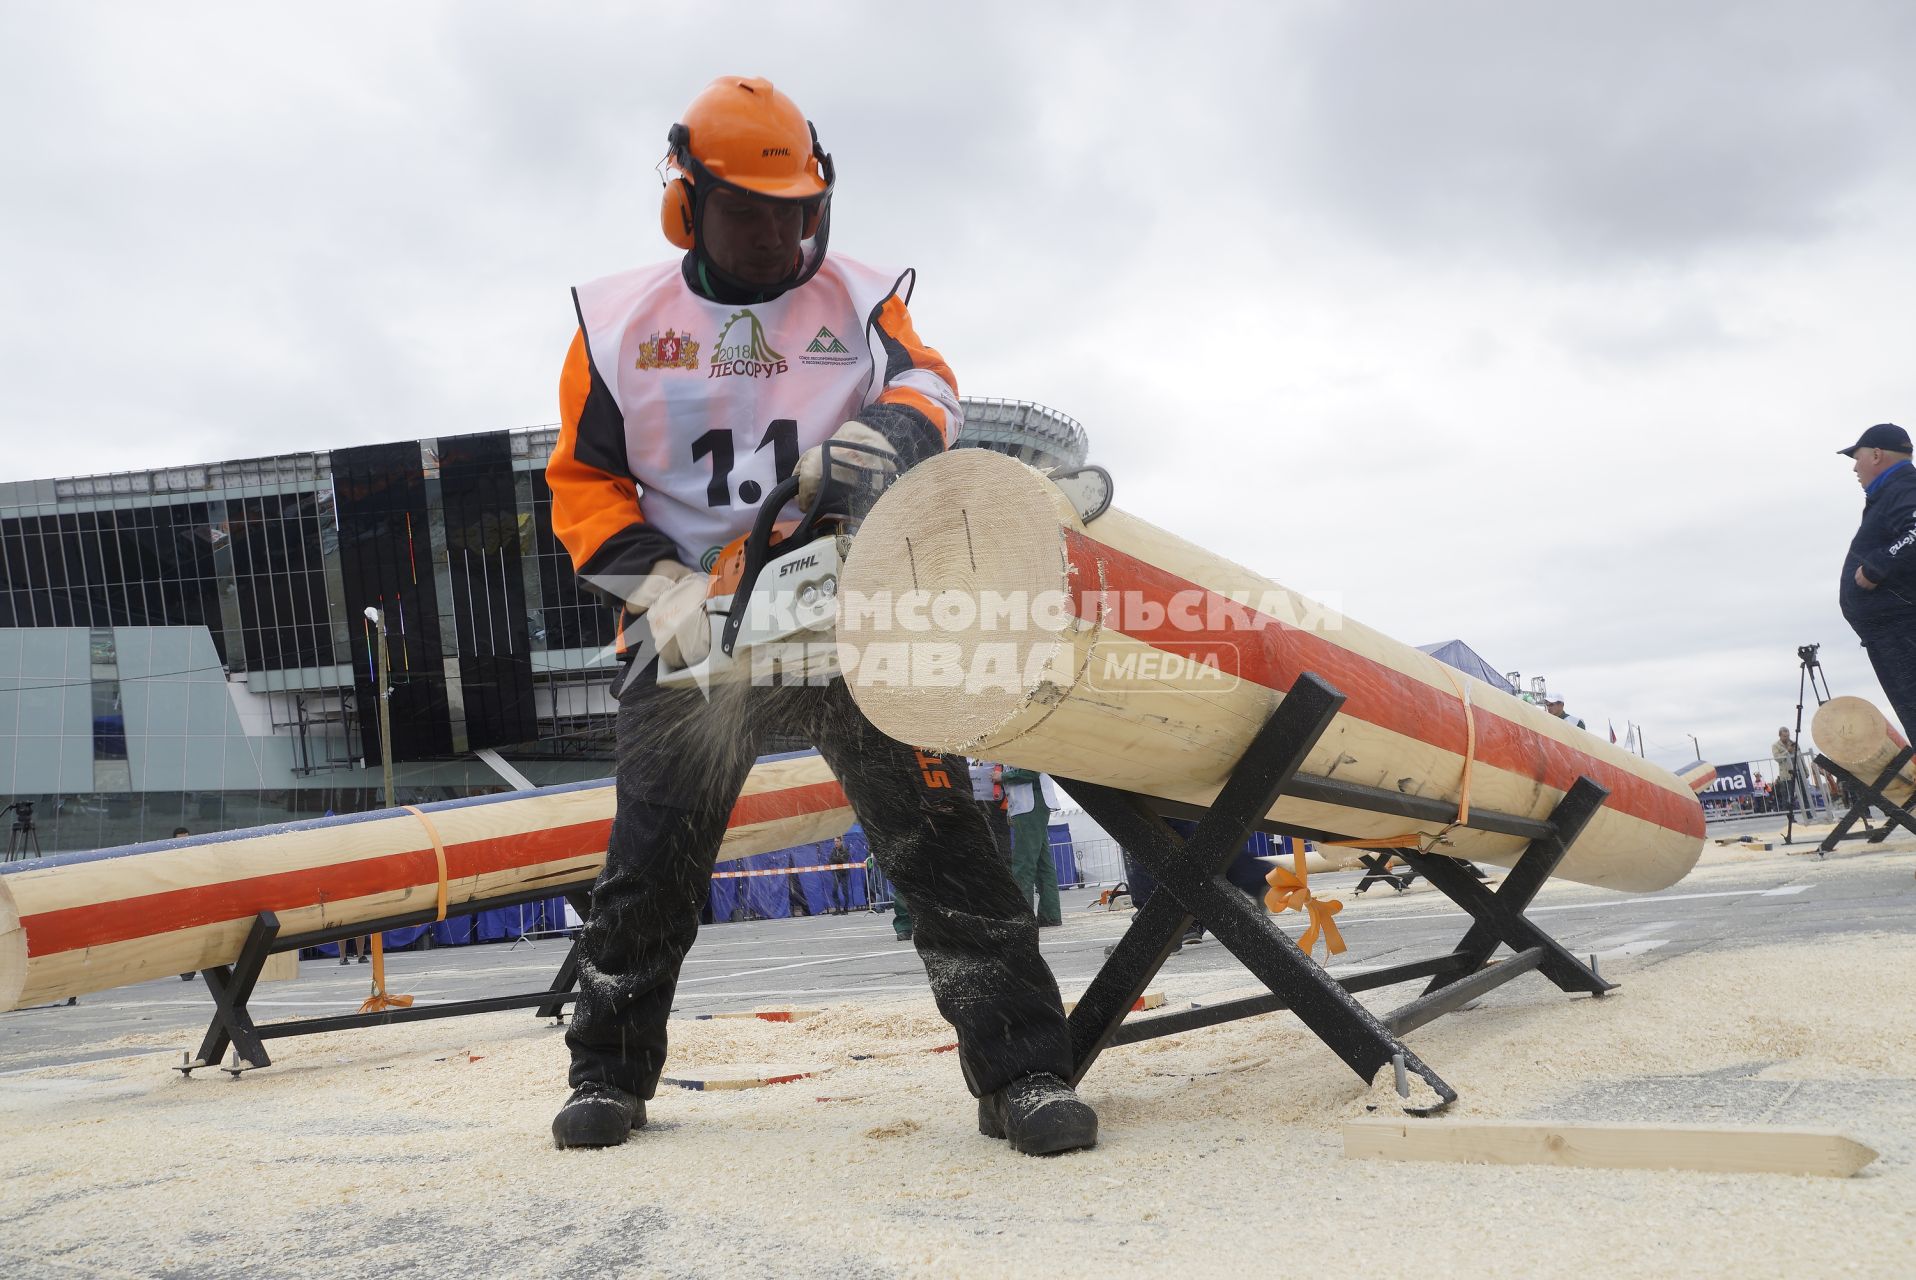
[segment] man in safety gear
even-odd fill
[[[839,679],[824,685],[716,686],[713,695],[656,686],[650,647],[676,666],[702,661],[711,646],[706,577],[721,547],[750,528],[763,498],[796,473],[801,509],[827,480],[821,446],[830,439],[862,446],[860,466],[902,470],[949,447],[962,422],[954,377],[941,357],[917,338],[907,308],[914,273],[877,270],[827,251],[835,168],[792,100],[763,79],[724,77],[708,85],[669,132],[662,229],[683,258],[603,278],[573,290],[579,326],[561,375],[561,433],[547,467],[554,529],[586,584],[623,608],[622,633],[642,642],[619,682],[617,804],[606,860],[581,937],[581,991],[567,1035],[573,1093],[551,1126],[559,1147],[618,1145],[643,1124],[665,1060],[667,1013],[731,809],[767,734],[797,735],[815,743],[846,791],[885,873],[911,900],[916,942],[940,1010],[958,1031],[960,1067],[978,1103],[979,1130],[1036,1155],[1093,1146],[1097,1117],[1064,1082],[1072,1063],[1057,985],[1038,952],[1036,922],[995,849],[960,759],[918,751],[883,735],[862,716]]]

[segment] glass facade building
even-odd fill
[[[610,774],[614,612],[580,589],[551,525],[551,495],[542,472],[557,432],[547,427],[135,472],[0,484],[0,794],[12,806],[9,857],[165,838],[182,825],[195,833],[376,808],[383,802],[374,692],[375,637],[364,610],[379,607],[387,618],[396,791],[401,804],[502,790],[510,784],[476,753],[489,747],[537,785]],[[1066,417],[1025,402],[967,399],[965,443],[1003,450],[1039,465],[1080,465],[1086,452],[1083,429]]]

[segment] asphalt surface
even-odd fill
[[[1631,970],[1679,955],[1816,939],[1841,932],[1916,932],[1916,853],[1904,845],[1864,853],[1854,844],[1826,860],[1774,850],[1751,861],[1705,866],[1670,890],[1654,895],[1621,895],[1558,881],[1548,884],[1531,909],[1532,917],[1576,955],[1595,955],[1604,974],[1627,985]],[[677,994],[676,1014],[794,1008],[926,994],[923,970],[911,946],[894,940],[889,915],[858,913],[706,927],[684,966]],[[0,1075],[138,1052],[111,1043],[122,1036],[178,1036],[177,1044],[154,1054],[169,1063],[196,1046],[213,1009],[204,981],[170,977],[57,1005],[0,1014]],[[1335,974],[1448,952],[1469,918],[1428,886],[1397,895],[1383,886],[1354,897],[1355,873],[1313,876],[1312,887],[1347,903],[1338,920],[1350,949],[1330,965]],[[554,939],[397,954],[389,958],[389,990],[413,995],[420,1004],[536,990],[548,985],[570,942]],[[1131,919],[1128,911],[1108,912],[1095,905],[1095,890],[1066,891],[1064,926],[1042,931],[1041,946],[1067,1000],[1083,990]],[[368,992],[370,967],[326,961],[305,961],[295,983],[261,983],[250,1005],[258,1021],[350,1013]],[[1173,954],[1151,987],[1165,991],[1173,1007],[1194,995],[1254,985],[1256,980],[1214,939]],[[298,1055],[299,1039],[279,1039],[268,1046],[277,1057]],[[1294,912],[1278,918],[1294,938],[1301,929]]]

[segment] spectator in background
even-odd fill
[[[882,884],[885,891],[890,893],[892,909],[892,923],[897,941],[908,942],[913,940],[915,932],[914,922],[906,902],[895,886],[885,881],[873,855],[868,853],[865,861],[868,910],[878,911],[881,891],[874,887]]]
[[[1553,716],[1568,723],[1577,728],[1587,730],[1585,723],[1580,719],[1571,716],[1566,712],[1562,698],[1553,696],[1546,700],[1546,708]]]
[[[999,776],[1006,789],[1012,848],[1012,874],[1029,907],[1035,894],[1039,927],[1062,925],[1056,868],[1049,846],[1048,823],[1054,795],[1049,777],[1029,770],[1004,768]]]
[[[1779,727],[1779,737],[1772,747],[1772,756],[1777,773],[1775,786],[1779,809],[1794,809],[1800,800],[1805,810],[1809,808],[1808,781],[1802,766],[1800,749],[1787,727]]]
[[[1269,868],[1259,855],[1260,837],[1254,833],[1235,854],[1225,874],[1228,881],[1261,904],[1268,886],[1266,878]],[[1156,891],[1157,883],[1150,871],[1125,852],[1123,859],[1126,883],[1134,908],[1141,911]],[[1174,955],[1186,945],[1201,942],[1206,931],[1202,923],[1194,918],[1170,950]],[[1191,820],[1166,818],[1164,823],[1187,841],[1196,834],[1197,823]],[[1287,865],[1290,860],[1286,846],[1273,842]]]
[[[1000,854],[1009,861],[1012,856],[1012,843],[1002,766],[983,761],[971,760],[969,766],[973,797],[984,813]]]
[[[1814,776],[1819,782],[1824,804],[1833,806],[1839,798],[1847,799],[1844,789],[1836,777],[1816,761],[1814,757],[1810,757],[1811,766],[1814,771]]]
[[[787,854],[787,865],[790,869],[785,876],[788,900],[788,914],[795,919],[802,916],[808,917],[812,914],[801,880],[802,873],[798,870],[797,853]]]
[[[834,868],[831,874],[835,905],[827,909],[829,914],[845,915],[851,904],[849,853],[844,836],[834,837],[827,860]]]

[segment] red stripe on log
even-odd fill
[[[1064,531],[1070,564],[1079,576],[1080,617],[1098,618],[1100,593],[1117,593],[1119,607],[1103,610],[1122,633],[1163,651],[1208,664],[1277,692],[1287,692],[1305,671],[1315,672],[1347,696],[1342,713],[1462,756],[1466,748],[1465,722],[1457,698],[1312,632],[1297,628],[1066,527]],[[1478,707],[1476,719],[1476,759],[1524,777],[1535,777],[1540,754],[1542,783],[1562,793],[1584,774],[1609,789],[1608,804],[1629,815],[1699,839],[1704,835],[1704,817],[1698,804],[1594,756]],[[1172,624],[1172,600],[1199,607],[1206,625],[1195,630]],[[1124,593],[1157,606],[1164,621],[1145,627]]]
[[[728,827],[735,828],[776,820],[848,807],[850,803],[840,784],[835,779],[821,782],[740,796],[735,804],[728,823]]]
[[[429,848],[53,910],[22,918],[33,957],[251,917],[261,910],[287,911],[437,883],[437,867],[434,852]],[[610,819],[446,846],[448,880],[555,860],[605,846]]]
[[[287,911],[437,883],[437,857],[430,847],[346,862],[246,878],[49,911],[22,917],[30,958],[247,918],[262,910]],[[448,881],[553,861],[605,849],[612,821],[605,819],[446,846]],[[728,828],[738,828],[845,807],[850,804],[836,781],[741,796],[728,820]]]

